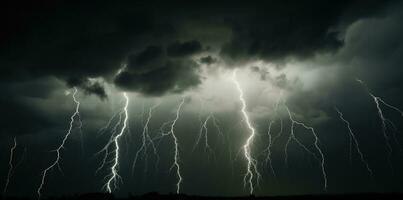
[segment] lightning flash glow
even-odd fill
[[[72,131],[76,117],[78,119],[79,123],[79,128],[81,128],[82,124],[80,117],[79,109],[80,107],[80,102],[76,99],[76,95],[78,91],[76,87],[74,87],[72,96],[73,100],[76,105],[75,111],[71,116],[68,130],[62,140],[60,145],[53,151],[56,152],[56,157],[54,161],[42,172],[42,175],[41,182],[37,190],[38,199],[42,198],[41,197],[43,187],[45,183],[47,174],[51,170],[56,166],[60,169],[59,162],[61,158],[61,152],[59,152],[63,149],[66,142]]]
[[[253,181],[256,175],[256,182],[258,185],[260,176],[260,174],[257,168],[257,160],[251,156],[251,146],[253,142],[256,132],[255,134],[255,129],[252,125],[250,121],[249,116],[246,110],[246,104],[243,91],[236,77],[237,70],[235,69],[233,72],[232,80],[236,87],[239,93],[239,99],[241,103],[241,112],[248,129],[249,129],[250,134],[246,141],[247,142],[243,145],[244,157],[246,158],[247,162],[247,171],[244,177],[244,185],[248,184],[250,193],[251,195],[254,191],[254,185]]]
[[[13,145],[10,149],[10,153],[9,160],[8,165],[9,163],[9,167],[6,179],[5,185],[3,191],[4,196],[7,192],[8,186],[12,175],[14,170],[13,164],[14,152],[17,146],[17,140],[15,136],[13,139]]]

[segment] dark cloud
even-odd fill
[[[160,46],[147,46],[145,50],[137,54],[132,55],[128,57],[128,62],[127,66],[128,70],[129,70],[135,73],[140,74],[149,73],[147,72],[153,71],[159,68],[165,64],[166,57],[165,52],[165,50]]]
[[[216,59],[209,55],[209,56],[204,57],[200,58],[200,62],[204,64],[209,65],[213,64],[218,61],[216,60],[218,59]]]
[[[163,22],[156,22],[150,14],[144,12],[138,7],[134,7],[130,11],[125,9],[123,5],[104,3],[100,3],[95,5],[83,3],[78,5],[74,5],[66,3],[55,3],[54,7],[46,12],[41,9],[32,11],[34,16],[30,19],[23,19],[29,22],[20,24],[25,31],[18,31],[8,35],[0,49],[0,62],[2,66],[1,81],[11,81],[15,82],[44,77],[56,77],[67,82],[69,86],[77,86],[72,79],[81,80],[92,78],[102,77],[110,81],[128,55],[135,50],[156,37],[163,39],[164,35],[168,35],[172,33],[170,26]],[[96,92],[103,97],[100,83],[95,85],[84,87],[87,92]]]
[[[367,16],[381,10],[385,2],[336,1],[326,2],[312,0],[304,2],[292,1],[248,2],[218,2],[214,4],[192,3],[159,3],[155,5],[145,2],[134,2],[124,1],[119,3],[101,2],[96,4],[84,3],[76,5],[65,2],[58,2],[51,4],[44,3],[27,10],[27,14],[15,18],[16,25],[11,26],[12,22],[7,23],[8,31],[4,33],[3,44],[0,50],[0,63],[2,67],[1,81],[19,81],[42,77],[56,77],[64,81],[102,77],[107,81],[112,81],[114,75],[126,60],[143,67],[141,71],[153,70],[146,68],[168,66],[164,63],[151,63],[147,64],[142,62],[166,62],[157,59],[161,55],[177,58],[185,58],[202,51],[204,46],[199,39],[209,38],[209,44],[215,49],[220,49],[223,57],[237,60],[247,58],[255,58],[269,60],[281,60],[290,56],[306,58],[322,51],[332,51],[343,45],[343,28],[360,17]],[[214,37],[214,33],[221,34],[227,29],[233,31],[227,43],[223,37]],[[207,27],[194,32],[184,29],[189,23],[193,27]],[[150,48],[134,59],[131,55],[135,52],[141,51],[146,47]],[[214,58],[206,57],[200,61],[208,64],[214,62]],[[96,90],[88,88],[88,92],[101,92],[99,83]],[[152,49],[156,45],[166,46],[162,53],[159,48]],[[13,19],[13,12],[6,12],[7,18]],[[195,76],[191,73],[176,72],[178,74]],[[183,70],[179,66],[176,70]],[[359,12],[352,12],[359,9]]]
[[[96,95],[101,99],[106,99],[107,97],[106,91],[105,90],[103,84],[98,81],[92,81],[88,79],[76,79],[72,78],[66,81],[69,87],[78,87],[88,94],[92,94]]]
[[[272,62],[283,60],[288,57],[305,58],[311,57],[317,53],[324,52],[333,52],[343,45],[344,40],[343,37],[344,27],[359,18],[372,14],[386,4],[385,2],[373,2],[364,4],[359,1],[333,1],[329,2],[317,1],[310,1],[298,2],[292,1],[292,5],[288,4],[284,2],[272,2],[252,8],[254,12],[249,11],[247,15],[238,15],[230,16],[228,21],[232,28],[233,36],[230,42],[224,45],[222,49],[221,55],[228,58],[237,60],[262,59]],[[359,8],[360,12],[350,13],[352,8]]]
[[[191,41],[187,41],[182,43],[177,41],[167,47],[167,52],[168,56],[173,57],[183,57],[192,55],[201,51],[202,50],[202,46],[199,41],[193,40]]]
[[[251,71],[259,74],[260,75],[260,79],[263,80],[263,81],[268,79],[268,76],[271,74],[266,70],[268,69],[257,67],[259,66],[253,66],[249,68],[251,69]]]
[[[125,90],[135,91],[147,95],[155,96],[162,95],[168,92],[178,93],[192,87],[196,86],[201,82],[198,73],[198,64],[192,60],[188,58],[183,54],[181,58],[173,59],[166,55],[165,50],[160,46],[148,46],[145,50],[137,54],[130,56],[126,68],[115,78],[115,84],[119,87]]]

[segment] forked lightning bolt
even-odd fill
[[[290,120],[291,122],[291,132],[288,141],[287,140],[285,151],[286,155],[285,160],[287,165],[288,154],[287,153],[288,146],[291,140],[293,140],[300,146],[315,157],[320,163],[322,175],[324,183],[324,187],[323,185],[325,192],[327,189],[327,175],[325,169],[325,160],[324,155],[322,150],[319,146],[319,139],[313,127],[308,126],[301,122],[296,121],[293,117],[288,107],[286,106],[285,105]],[[294,132],[295,124],[299,125],[308,130],[310,130],[315,139],[314,144],[314,145],[316,149],[319,153],[320,154],[320,158],[317,157],[316,154],[311,151],[296,138]]]
[[[160,135],[157,137],[153,138],[153,140],[157,140],[162,141],[163,138],[167,136],[171,136],[173,140],[174,146],[174,155],[173,162],[170,168],[171,171],[175,167],[176,169],[176,173],[178,180],[176,184],[176,193],[179,194],[181,188],[181,184],[183,180],[181,173],[180,161],[179,142],[177,137],[175,133],[175,126],[180,116],[181,111],[182,107],[185,102],[185,98],[183,97],[176,110],[176,114],[174,120],[168,121],[163,123],[160,128]],[[168,127],[170,129],[168,130],[163,130]]]
[[[372,178],[373,178],[373,174],[372,170],[369,166],[368,162],[365,160],[364,156],[359,147],[359,144],[355,135],[351,128],[350,124],[344,117],[342,112],[336,107],[335,108],[336,112],[339,114],[339,118],[345,123],[349,132],[350,138],[353,140],[355,147],[356,150],[360,156],[360,159],[361,161],[365,166],[368,172],[371,177]]]
[[[257,169],[257,160],[252,157],[251,152],[251,146],[253,142],[256,132],[255,134],[255,129],[252,125],[250,121],[249,116],[246,110],[246,104],[243,91],[236,77],[237,70],[236,68],[233,72],[232,80],[236,87],[239,93],[239,99],[241,103],[241,112],[248,129],[249,129],[250,133],[249,137],[247,138],[246,142],[243,146],[244,156],[246,158],[247,162],[247,172],[245,173],[244,180],[244,186],[249,185],[249,190],[250,194],[253,194],[254,190],[254,186],[253,182],[255,175],[256,177],[256,183],[259,184],[260,174],[258,170]]]
[[[386,143],[388,154],[388,160],[390,165],[391,163],[390,158],[392,154],[393,148],[392,150],[392,146],[389,140],[389,137],[387,133],[387,122],[390,122],[393,126],[393,124],[390,120],[385,117],[383,111],[381,107],[381,104],[393,110],[398,112],[402,117],[403,115],[403,111],[402,111],[396,107],[391,105],[387,103],[382,99],[380,97],[376,96],[371,92],[363,81],[359,79],[356,79],[357,83],[358,82],[365,87],[368,93],[372,98],[373,99],[377,109],[379,118],[381,119],[382,128],[382,132]]]
[[[178,181],[176,185],[177,187],[176,191],[179,195],[180,191],[180,187],[183,180],[180,171],[179,158],[179,145],[178,140],[175,134],[174,130],[177,120],[179,119],[181,108],[183,105],[185,101],[185,98],[183,98],[177,109],[176,114],[176,118],[172,121],[171,126],[169,133],[172,137],[174,141],[174,150],[175,148],[174,157],[174,161],[171,167],[171,168],[175,167],[178,179]]]
[[[80,102],[76,99],[76,95],[78,91],[76,87],[73,88],[74,91],[72,96],[73,100],[76,105],[75,112],[71,115],[70,119],[69,128],[62,140],[61,144],[54,150],[56,153],[56,158],[51,164],[51,165],[46,168],[42,173],[41,183],[40,184],[37,190],[38,199],[42,198],[41,197],[43,187],[45,183],[47,174],[51,170],[56,166],[58,166],[60,170],[59,162],[61,157],[60,152],[63,149],[66,142],[72,131],[74,123],[76,118],[78,118],[79,124],[79,128],[81,128],[82,123],[81,123],[79,110],[80,104]]]
[[[275,105],[275,106],[274,110],[275,114],[273,118],[269,123],[268,132],[267,132],[269,139],[269,143],[265,150],[267,153],[266,160],[265,158],[266,165],[269,165],[269,167],[274,177],[276,177],[277,176],[273,167],[272,162],[272,157],[271,159],[272,151],[272,147],[274,142],[281,136],[282,130],[282,125],[283,123],[281,117],[280,120],[280,131],[273,139],[272,132],[272,127],[276,120],[275,118],[277,117],[279,104],[281,99],[282,99],[282,92]]]
[[[16,137],[14,137],[13,142],[14,142],[13,145],[10,150],[9,163],[8,162],[9,166],[9,167],[8,171],[5,185],[3,190],[3,194],[5,195],[7,191],[10,180],[13,173],[14,168],[13,165],[14,152],[17,146],[17,141]]]
[[[108,122],[107,125],[99,130],[99,133],[102,134],[108,131],[109,130],[112,123],[115,119],[117,115],[118,116],[118,120],[117,120],[115,125],[112,128],[110,132],[111,133],[109,139],[107,143],[101,150],[94,154],[97,155],[103,153],[103,157],[102,161],[100,165],[96,170],[95,173],[98,173],[107,163],[107,159],[110,153],[110,148],[113,143],[114,145],[114,138],[117,131],[122,122],[122,116],[124,112],[123,108],[121,111],[113,115]]]
[[[204,134],[204,143],[205,151],[214,155],[214,151],[212,149],[209,144],[208,135],[208,131],[207,124],[210,119],[212,119],[214,124],[217,128],[220,135],[220,130],[218,125],[213,117],[213,115],[211,114],[206,117],[206,118],[202,123],[200,127],[199,134],[197,139],[193,147],[193,151],[196,149],[201,140]]]
[[[149,133],[149,124],[152,117],[153,112],[155,108],[156,108],[161,104],[159,103],[156,104],[149,108],[148,115],[147,119],[144,125],[142,133],[142,144],[141,146],[136,153],[132,166],[132,174],[134,173],[135,167],[140,153],[143,153],[144,158],[145,156],[145,160],[147,163],[147,149],[148,145],[151,145],[154,154],[157,158],[157,165],[158,163],[159,157],[157,151],[156,146],[154,143],[154,142]]]
[[[105,187],[108,193],[110,193],[115,189],[117,189],[120,176],[118,173],[119,161],[119,149],[120,151],[119,139],[122,137],[126,130],[128,125],[128,117],[129,119],[128,113],[129,97],[124,91],[123,95],[125,99],[125,104],[123,108],[123,116],[124,114],[123,124],[119,132],[115,137],[114,135],[112,140],[115,148],[113,154],[113,163],[110,169],[110,174],[106,177],[107,181],[104,187]]]

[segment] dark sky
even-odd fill
[[[104,155],[98,153],[113,135],[111,127],[103,133],[99,131],[124,104],[123,92],[129,96],[128,127],[119,141],[119,173],[122,179],[114,193],[121,196],[151,192],[172,193],[176,191],[176,169],[171,167],[174,156],[174,144],[171,136],[161,137],[161,125],[175,119],[177,107],[184,98],[184,103],[174,130],[178,139],[182,177],[181,192],[186,194],[231,196],[249,194],[249,187],[243,185],[243,177],[248,167],[242,148],[251,132],[241,111],[242,106],[238,91],[231,78],[233,71],[237,69],[237,76],[246,104],[246,112],[256,133],[251,144],[251,154],[261,175],[260,185],[255,185],[255,195],[285,195],[331,193],[382,192],[403,192],[402,178],[403,154],[400,144],[403,140],[403,116],[397,109],[403,108],[403,24],[403,1],[291,1],[152,1],[101,1],[93,2],[40,0],[3,3],[0,9],[0,105],[1,109],[0,144],[0,184],[5,186],[9,165],[9,153],[15,137],[18,143],[13,156],[14,169],[5,194],[23,196],[35,196],[41,181],[42,171],[54,162],[57,148],[68,130],[70,117],[74,113],[73,88],[78,88],[77,98],[80,102],[80,117],[83,123],[81,133],[76,120],[61,152],[60,171],[56,165],[48,174],[42,192],[43,196],[105,191],[103,185],[113,163],[109,162],[96,173]],[[314,128],[320,141],[316,143],[323,153],[325,159],[324,168],[327,175],[328,187],[324,192],[320,162],[293,141],[287,146],[288,166],[285,165],[285,148],[292,125],[286,110],[291,110],[292,118]],[[142,143],[142,133],[150,110],[156,104],[148,126],[148,133],[157,146],[158,160],[149,142],[146,146],[148,157],[140,156],[133,171],[132,163]],[[315,147],[315,139],[310,131],[295,123],[294,134],[317,158],[321,154]],[[345,125],[334,108],[339,109],[350,125],[364,158],[373,172],[373,178],[369,176]],[[264,161],[268,153],[264,151],[270,142],[268,130],[271,121],[271,140],[282,130],[281,135],[271,146],[272,165],[276,176],[271,173],[270,166]],[[378,98],[380,113],[371,93]],[[384,133],[381,117],[386,117]],[[194,145],[202,131],[199,145]],[[205,149],[206,141],[212,150]],[[110,154],[106,160],[113,160]]]

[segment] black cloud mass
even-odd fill
[[[184,43],[183,44],[175,43],[169,46],[166,50],[159,46],[149,46],[143,51],[135,55],[129,56],[126,68],[119,74],[117,76],[115,80],[116,85],[124,89],[139,92],[148,95],[161,95],[167,92],[182,92],[190,87],[198,85],[200,82],[197,71],[198,65],[193,61],[187,57],[192,54],[201,49],[200,43],[193,41]]]
[[[5,8],[4,17],[6,24],[3,33],[0,58],[2,69],[1,81],[19,81],[52,76],[68,82],[68,86],[79,86],[105,99],[105,94],[99,84],[89,86],[81,81],[90,78],[102,77],[108,81],[117,83],[121,88],[130,89],[149,95],[156,95],[171,91],[177,92],[197,84],[196,64],[190,61],[190,56],[203,51],[203,45],[196,37],[186,41],[181,36],[181,25],[191,22],[196,27],[198,22],[202,24],[218,24],[232,32],[228,42],[216,47],[221,49],[221,55],[232,60],[259,58],[274,62],[292,56],[299,58],[305,58],[323,51],[336,51],[343,43],[343,32],[345,27],[358,19],[379,13],[383,6],[387,5],[387,1],[329,1],[290,1],[193,3],[187,2],[159,2],[155,4],[143,2],[122,2],[118,4],[107,2],[99,2],[95,5],[88,3],[76,3],[40,1],[29,8],[21,8],[17,5]],[[164,51],[157,55],[160,63],[142,65],[153,52],[150,46],[161,46]],[[128,70],[113,81],[115,73],[128,61]],[[133,62],[132,55],[142,51],[143,57]],[[155,76],[167,84],[154,83],[148,79]],[[148,73],[139,73],[138,69],[150,68]],[[161,53],[171,58],[161,58]],[[189,79],[185,81],[177,80],[182,78]],[[156,88],[158,84],[164,88]],[[218,44],[223,41],[214,41]],[[205,28],[205,32],[211,31]]]

